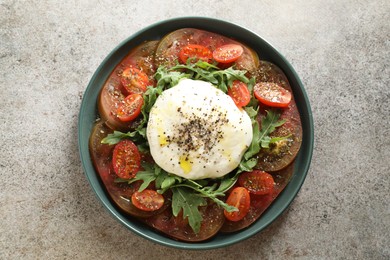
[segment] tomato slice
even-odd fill
[[[160,209],[164,204],[164,197],[160,194],[158,193],[154,190],[148,189],[142,190],[144,191],[138,192],[139,191],[134,192],[131,198],[133,205],[142,210],[147,211],[154,211]]]
[[[260,82],[255,85],[253,90],[254,92],[255,97],[262,103],[267,106],[283,108],[288,107],[291,101],[292,97],[291,92],[285,89],[276,83],[270,82]]]
[[[177,217],[173,216],[171,207],[167,208],[163,213],[155,215],[149,218],[142,219],[146,224],[162,232],[168,236],[178,240],[189,242],[196,242],[203,241],[214,236],[220,229],[225,222],[225,218],[223,213],[223,209],[215,203],[210,202],[205,206],[198,207],[202,218],[202,222],[199,233],[195,233],[192,229],[188,223],[188,219],[183,219],[183,215],[179,213]]]
[[[129,179],[134,177],[140,168],[141,157],[137,147],[133,142],[128,139],[126,139],[119,142],[115,147],[113,153],[113,157],[112,161],[114,170],[117,175],[121,178],[125,179]]]
[[[268,149],[262,149],[258,155],[258,163],[255,168],[261,170],[268,172],[272,172],[281,170],[290,165],[297,155],[300,149],[302,142],[302,126],[299,111],[293,96],[288,107],[282,109],[281,112],[280,120],[285,120],[284,124],[276,129],[271,135],[271,137],[284,137],[289,136],[288,138],[274,144]],[[270,62],[262,60],[258,69],[256,79],[260,82],[273,82],[284,88],[292,93],[291,87],[286,76],[281,69],[274,64]],[[260,107],[258,118],[260,126],[263,117],[266,116],[266,110],[271,109],[267,106],[264,105]]]
[[[290,181],[294,171],[294,162],[284,169],[280,171],[272,173],[275,183],[274,190],[270,193],[265,195],[260,195],[250,194],[250,199],[251,199],[249,212],[242,220],[238,221],[225,221],[224,225],[221,229],[221,232],[233,232],[244,229],[252,224],[257,220],[258,220],[265,210],[267,209],[283,190]]]
[[[143,104],[143,98],[141,94],[134,94],[127,96],[119,106],[117,111],[117,115],[120,120],[124,122],[132,121],[133,120],[141,113],[141,109]]]
[[[127,68],[122,72],[121,79],[122,86],[124,87],[124,91],[127,95],[134,94],[141,94],[145,92],[149,83],[149,79],[147,74],[136,68],[131,66]]]
[[[251,172],[245,172],[240,175],[238,180],[239,184],[247,189],[251,194],[262,195],[268,194],[272,192],[274,188],[275,183],[273,177],[268,173],[263,171],[257,170],[255,170]]]
[[[250,195],[247,189],[243,187],[236,187],[230,194],[226,202],[229,205],[236,207],[238,211],[229,212],[225,210],[224,209],[224,214],[227,219],[231,221],[238,221],[242,219],[246,216],[249,211],[250,205]]]
[[[228,44],[237,44],[242,46],[244,50],[243,53],[239,59],[235,61],[235,68],[248,71],[248,75],[255,76],[259,65],[259,58],[256,52],[243,44],[221,35],[206,31],[193,28],[182,28],[170,33],[161,39],[155,53],[155,63],[156,67],[163,66],[169,67],[175,66],[181,49],[189,44],[198,44],[206,47],[212,51],[221,46]],[[221,66],[221,62],[217,66],[227,68],[226,66]]]
[[[228,94],[233,100],[237,107],[241,108],[242,107],[247,105],[250,101],[251,96],[246,84],[243,82],[238,80],[234,80],[232,85],[228,90]]]
[[[117,206],[126,213],[137,218],[146,218],[160,213],[169,207],[171,210],[170,196],[167,192],[163,194],[165,201],[163,207],[156,211],[143,211],[134,206],[131,201],[131,197],[134,192],[138,190],[141,184],[139,181],[130,184],[124,183],[118,183],[114,181],[118,177],[113,170],[112,157],[113,151],[115,147],[111,145],[101,143],[101,140],[114,131],[107,126],[105,121],[101,120],[94,125],[89,142],[89,148],[93,164],[96,171],[104,185],[107,192],[110,197]]]
[[[238,44],[227,44],[217,48],[214,50],[212,55],[214,59],[218,62],[223,63],[230,63],[236,61],[243,54],[244,50],[242,46]]]
[[[199,60],[206,61],[204,62],[209,62],[212,58],[212,52],[206,47],[201,45],[195,44],[188,44],[181,49],[179,53],[179,58],[182,63],[186,63],[189,58],[194,58],[195,62]]]

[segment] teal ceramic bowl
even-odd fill
[[[198,250],[218,248],[238,243],[260,232],[282,214],[296,196],[302,185],[308,172],[312,155],[314,135],[312,114],[308,98],[303,85],[296,72],[287,60],[274,48],[262,38],[251,31],[232,23],[211,18],[193,17],[184,17],[159,22],[137,32],[118,45],[105,59],[98,68],[92,78],[84,94],[79,115],[78,129],[79,137],[79,148],[81,160],[87,178],[98,199],[111,214],[116,219],[126,227],[136,234],[153,242],[166,246],[182,249],[191,249]],[[303,140],[301,149],[296,159],[295,167],[292,179],[288,185],[261,217],[260,219],[249,227],[239,232],[227,234],[219,234],[211,239],[203,242],[193,243],[180,242],[169,238],[130,218],[124,214],[113,204],[105,190],[103,185],[94,169],[89,152],[88,145],[89,137],[94,123],[97,117],[97,100],[99,92],[112,71],[128,52],[145,40],[154,40],[159,39],[169,32],[186,27],[190,27],[212,31],[227,36],[234,38],[248,45],[256,51],[261,54],[261,59],[270,61],[280,67],[286,75],[293,90],[297,105],[300,112],[303,130]]]

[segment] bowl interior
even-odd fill
[[[267,42],[253,32],[234,24],[216,19],[199,17],[184,17],[164,21],[154,24],[132,35],[121,43],[108,55],[95,72],[84,94],[79,115],[79,151],[85,174],[98,198],[109,212],[124,225],[135,233],[154,242],[167,246],[184,249],[209,249],[227,246],[241,241],[248,238],[262,230],[278,217],[288,206],[295,197],[303,183],[310,165],[313,148],[314,135],[312,113],[308,99],[302,83],[292,66],[280,53]],[[130,50],[146,40],[154,40],[159,39],[168,33],[177,29],[191,27],[215,32],[233,38],[246,44],[255,50],[262,60],[270,61],[280,67],[286,75],[292,88],[301,117],[303,132],[303,140],[301,149],[296,159],[293,177],[288,185],[258,221],[245,230],[229,234],[219,234],[208,241],[197,243],[187,243],[174,240],[154,231],[143,224],[125,215],[114,206],[104,188],[92,164],[88,148],[89,136],[97,116],[97,108],[96,104],[99,92],[108,77],[117,64],[125,57]]]

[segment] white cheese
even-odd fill
[[[163,92],[157,99],[150,113],[147,129],[147,136],[152,157],[158,165],[166,171],[188,179],[194,179],[215,178],[223,176],[235,169],[239,164],[244,153],[250,145],[253,135],[251,121],[246,112],[236,106],[231,98],[208,82],[184,79],[175,86]]]

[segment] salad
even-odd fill
[[[89,149],[94,166],[111,198],[123,212],[174,239],[191,242],[207,240],[219,232],[233,232],[246,228],[257,220],[288,183],[293,171],[294,160],[300,148],[302,140],[302,126],[291,88],[285,75],[276,65],[260,59],[257,53],[244,44],[219,34],[193,28],[183,28],[170,33],[160,40],[147,41],[132,50],[115,68],[100,91],[98,102],[99,117],[90,136]]]

